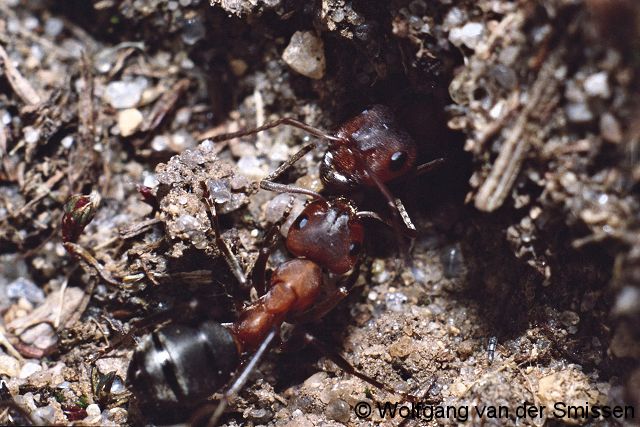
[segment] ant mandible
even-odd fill
[[[364,211],[358,212],[348,200],[341,198],[327,200],[318,195],[318,199],[308,204],[293,223],[287,235],[286,246],[296,258],[279,265],[272,274],[267,289],[266,266],[277,231],[287,215],[274,225],[266,240],[267,244],[259,254],[252,272],[252,283],[261,296],[242,311],[235,322],[223,325],[211,320],[206,321],[195,327],[179,323],[171,323],[146,336],[134,353],[128,372],[128,381],[144,414],[163,417],[183,410],[203,400],[225,385],[239,367],[244,355],[253,354],[226,392],[211,417],[209,424],[215,425],[229,401],[242,387],[250,374],[276,337],[283,322],[299,325],[322,318],[346,296],[354,285],[359,274],[359,255],[364,239],[364,231],[361,219],[368,217],[380,219],[375,213]],[[324,352],[344,370],[382,389],[394,392],[383,384],[357,371],[340,355],[327,349],[308,333],[303,338]],[[333,288],[323,278],[323,268],[341,277]],[[218,227],[212,212],[215,208],[213,201],[205,195],[213,228]]]
[[[390,108],[382,105],[374,105],[343,123],[335,133],[331,134],[291,118],[285,117],[252,129],[219,135],[210,139],[214,142],[219,142],[256,133],[282,125],[289,125],[303,130],[310,134],[327,140],[329,144],[320,166],[320,177],[325,185],[343,194],[360,187],[377,188],[387,200],[395,219],[399,215],[408,230],[416,231],[400,200],[393,197],[387,186],[390,182],[413,173],[422,174],[440,165],[445,159],[439,158],[416,167],[417,151],[416,143],[408,133],[401,128]],[[304,146],[286,162],[279,167],[260,182],[260,187],[269,191],[298,193],[316,196],[316,194],[304,188],[276,183],[275,180],[303,156],[317,147],[317,143],[313,142]]]

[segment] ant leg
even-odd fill
[[[266,293],[266,267],[268,259],[274,246],[278,239],[280,232],[280,228],[289,216],[293,207],[295,197],[291,196],[281,218],[273,224],[265,239],[263,246],[260,250],[253,267],[252,272],[252,284],[255,287],[259,297]]]
[[[238,260],[221,236],[217,212],[215,203],[210,196],[210,193],[207,186],[204,182],[200,182],[203,189],[203,199],[208,208],[207,211],[207,215],[214,233],[216,244],[223,254],[225,261],[243,289],[247,289],[249,286],[243,270]]]
[[[284,193],[301,194],[310,196],[316,199],[320,199],[324,200],[324,197],[318,193],[311,190],[305,188],[292,185],[282,184],[264,180],[260,182],[260,187],[265,190],[274,192],[279,193]]]
[[[271,173],[262,180],[264,181],[274,181],[277,179],[287,170],[301,158],[311,151],[317,147],[317,143],[309,143],[304,146],[297,152],[293,156],[283,163]]]
[[[100,349],[96,354],[88,359],[87,363],[91,365],[108,354],[126,344],[130,343],[136,335],[140,335],[143,331],[161,324],[175,318],[193,318],[198,311],[203,309],[197,299],[192,299],[190,302],[182,304],[148,316],[132,322],[132,326],[129,332],[125,333],[111,341],[110,345],[104,349]]]
[[[268,335],[264,339],[249,361],[236,378],[228,389],[223,395],[217,407],[209,419],[207,426],[212,427],[216,425],[231,400],[233,399],[246,383],[251,373],[260,361],[277,334],[277,328],[272,328]]]
[[[341,355],[333,349],[328,348],[328,346],[309,333],[304,333],[304,342],[311,345],[337,365],[341,369],[347,373],[352,375],[370,384],[379,389],[384,390],[392,394],[400,395],[409,402],[419,402],[430,403],[425,400],[418,397],[412,394],[396,390],[381,382],[357,370]]]
[[[222,134],[209,139],[214,142],[220,142],[239,137],[250,135],[282,125],[287,125],[301,129],[310,134],[318,137],[333,141],[338,141],[338,138],[321,130],[294,119],[285,117],[252,129],[239,131],[237,132]]]
[[[310,143],[304,146],[289,159],[283,163],[275,170],[266,177],[260,181],[260,188],[269,191],[281,193],[292,193],[308,195],[316,199],[324,199],[321,195],[311,190],[292,185],[287,185],[274,182],[276,180],[287,170],[301,158],[318,146],[314,143]]]

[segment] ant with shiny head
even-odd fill
[[[401,201],[393,197],[387,186],[392,181],[414,174],[421,174],[436,168],[445,161],[441,158],[416,166],[417,146],[414,140],[399,124],[390,108],[382,105],[374,105],[344,123],[333,133],[328,133],[294,119],[285,117],[252,129],[219,135],[210,139],[214,142],[220,142],[239,137],[250,135],[283,125],[292,126],[303,130],[312,135],[328,141],[328,147],[323,157],[320,167],[320,176],[323,183],[329,188],[342,194],[361,188],[377,188],[387,201],[394,219],[394,226],[399,233],[413,235],[415,229]],[[285,171],[306,154],[318,147],[318,143],[312,142],[304,146],[286,162],[260,182],[260,188],[272,191],[306,194],[317,198],[317,194],[300,187],[280,184],[275,182]],[[407,229],[402,230],[397,221],[398,215]]]

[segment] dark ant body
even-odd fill
[[[178,411],[201,401],[225,385],[239,365],[243,354],[254,352],[265,343],[274,340],[272,335],[287,317],[303,313],[315,302],[322,285],[322,273],[320,267],[311,261],[296,259],[283,264],[274,271],[268,292],[243,312],[238,320],[229,328],[213,321],[207,321],[194,328],[178,323],[171,324],[147,336],[135,352],[129,367],[128,376],[132,390],[138,399],[144,412],[151,415],[166,417],[171,411]]]

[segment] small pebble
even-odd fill
[[[632,315],[637,309],[640,305],[640,289],[630,286],[625,286],[618,294],[613,310],[613,313],[618,316]]]
[[[151,148],[155,151],[163,151],[167,149],[170,141],[168,137],[164,135],[157,135],[152,139],[151,144]]]
[[[472,340],[464,340],[457,346],[456,350],[459,356],[462,360],[466,360],[467,359],[473,354],[474,350],[474,344]]]
[[[258,408],[260,409],[255,409],[251,410],[249,416],[253,422],[260,424],[263,424],[268,422],[273,416],[273,414],[268,410],[264,408]]]
[[[207,180],[207,187],[210,195],[216,203],[220,203],[220,204],[228,202],[231,198],[232,195],[229,184],[227,180]]]
[[[184,43],[188,45],[193,45],[205,37],[206,31],[205,27],[200,19],[196,17],[192,17],[184,20],[183,24],[182,29],[181,37]]]
[[[407,296],[402,293],[398,292],[391,292],[386,295],[385,300],[386,305],[389,310],[395,312],[402,312],[404,308],[404,305],[408,300]]]
[[[601,134],[605,141],[617,144],[622,142],[623,136],[622,130],[620,125],[616,118],[612,114],[608,113],[604,113],[600,118],[600,123],[599,123]]]
[[[19,375],[20,371],[20,364],[18,360],[10,356],[6,355],[0,355],[0,375],[11,377],[15,377]]]
[[[411,354],[414,350],[414,341],[410,338],[406,336],[402,336],[395,342],[388,347],[388,352],[391,357],[396,358],[404,358]]]
[[[200,222],[193,216],[188,214],[184,214],[179,217],[176,221],[176,226],[181,230],[188,232],[195,230],[198,230],[200,226]]]
[[[8,285],[6,292],[8,298],[15,299],[24,298],[30,302],[37,305],[42,304],[45,300],[45,296],[44,291],[33,282],[23,277],[19,277]]]
[[[24,136],[25,142],[29,144],[33,144],[37,142],[40,136],[40,131],[30,126],[28,126],[23,129],[24,131]]]
[[[566,114],[569,121],[575,123],[587,123],[593,120],[593,114],[585,103],[571,103],[566,106],[565,109]]]
[[[348,403],[341,399],[333,399],[327,406],[325,412],[326,418],[333,420],[344,423],[348,422],[350,417],[351,409]]]
[[[64,24],[62,20],[58,18],[53,17],[46,20],[44,27],[44,30],[46,35],[53,38],[59,35],[64,28]]]
[[[22,367],[19,373],[19,378],[23,379],[27,378],[33,374],[42,370],[42,368],[39,363],[31,362],[26,362]]]
[[[239,77],[245,74],[248,68],[248,66],[246,62],[240,59],[230,59],[229,63],[231,70],[235,76]]]
[[[91,404],[86,407],[87,416],[91,418],[100,416],[101,415],[101,411],[99,405],[95,404]]]
[[[135,133],[139,128],[143,120],[143,115],[138,109],[132,108],[119,111],[117,120],[120,131],[120,135],[123,137],[127,137]]]
[[[147,79],[139,77],[131,81],[114,81],[109,83],[106,88],[104,96],[106,101],[114,108],[119,109],[123,109],[135,107],[140,101],[142,96],[142,92],[147,88]]]
[[[66,136],[61,140],[61,144],[64,148],[68,149],[73,145],[74,141],[74,140],[73,136],[69,135],[67,136]]]
[[[609,98],[611,94],[608,82],[608,75],[604,72],[600,72],[590,76],[585,79],[584,84],[584,88],[588,95],[595,97]]]
[[[292,37],[282,56],[283,60],[294,70],[300,74],[313,79],[320,79],[324,76],[326,64],[323,41],[312,32],[305,32],[297,31]]]
[[[480,23],[469,22],[462,27],[452,29],[449,34],[449,39],[451,43],[458,47],[464,44],[471,49],[475,49],[481,40],[484,30],[484,25]]]
[[[577,325],[580,321],[580,319],[579,315],[575,312],[567,310],[568,311],[563,311],[560,316],[560,322],[566,327]]]
[[[49,405],[42,407],[38,408],[34,411],[32,415],[35,419],[41,421],[37,424],[46,425],[53,424],[55,420],[56,415],[56,411],[54,407]]]

